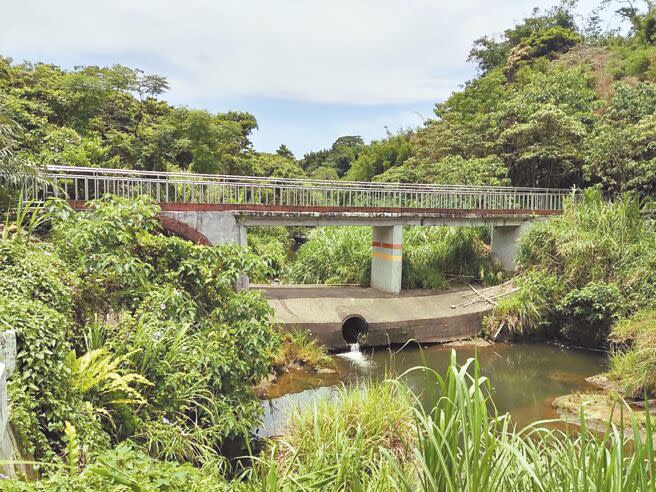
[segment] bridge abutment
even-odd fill
[[[373,226],[372,258],[371,271],[371,287],[384,292],[392,294],[399,294],[401,290],[402,280],[402,257],[403,225],[394,225],[392,226]]]
[[[506,272],[514,272],[516,269],[516,263],[518,251],[519,238],[527,231],[530,226],[531,222],[525,222],[521,225],[503,226],[492,226],[491,252],[493,257],[499,261]]]
[[[183,224],[195,231],[211,245],[218,245],[230,243],[237,244],[241,246],[247,245],[247,233],[246,226],[237,218],[235,214],[228,212],[206,211],[161,211],[162,216]],[[242,275],[237,288],[241,290],[249,287],[249,280],[246,275]]]

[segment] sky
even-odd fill
[[[4,26],[0,32],[0,53],[17,61],[43,61],[70,68],[76,65],[111,65],[117,63],[166,76],[171,87],[165,98],[173,104],[223,112],[231,110],[248,111],[257,118],[259,128],[251,137],[256,151],[273,151],[284,143],[299,157],[310,151],[329,147],[341,135],[360,135],[367,141],[385,136],[385,132],[417,127],[433,115],[433,106],[476,75],[475,66],[465,61],[474,40],[482,35],[499,33],[530,13],[534,6],[549,8],[555,1],[521,0],[67,0],[0,0]],[[600,0],[579,0],[579,12],[588,13]]]

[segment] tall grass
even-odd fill
[[[292,416],[286,434],[258,460],[251,478],[260,490],[336,490],[477,491],[602,491],[655,490],[654,434],[648,410],[645,417],[646,427],[640,429],[634,416],[629,430],[609,423],[604,432],[593,432],[587,428],[583,416],[576,432],[560,430],[542,421],[518,430],[507,414],[498,414],[492,399],[490,382],[480,374],[478,363],[473,359],[460,366],[456,365],[455,352],[444,376],[425,368],[412,369],[429,372],[434,380],[437,397],[433,406],[425,410],[399,379],[368,388],[342,389],[335,401],[319,403]]]
[[[615,319],[647,306],[653,305],[656,298],[656,228],[653,221],[641,215],[641,201],[634,195],[625,195],[612,202],[606,201],[598,190],[586,190],[582,199],[567,201],[563,214],[546,222],[535,224],[521,240],[518,261],[521,273],[515,280],[520,289],[514,298],[502,302],[495,313],[495,327],[505,324],[518,331],[531,331],[540,326],[550,326],[567,339],[577,342],[589,339],[603,346],[611,325]]]
[[[500,265],[491,259],[489,246],[483,240],[489,241],[489,231],[484,228],[454,227],[408,227],[404,231],[403,270],[403,288],[441,288],[447,286],[450,280],[480,281],[484,283],[495,283],[502,278]]]
[[[370,277],[371,249],[371,228],[357,227],[319,227],[311,231],[307,242],[299,248],[296,260],[290,269],[287,278],[290,282],[308,284],[351,284],[368,285]]]
[[[310,369],[329,368],[334,367],[334,360],[327,351],[326,347],[320,344],[311,335],[309,331],[295,331],[282,334],[279,348],[274,358],[273,365],[277,370],[282,371],[294,364],[300,365]]]
[[[341,388],[333,400],[320,400],[309,408],[297,409],[290,416],[283,436],[275,441],[257,462],[251,473],[251,479],[261,484],[260,490],[328,490],[332,491],[393,490],[392,479],[395,467],[402,467],[411,457],[414,435],[412,423],[412,399],[407,389],[402,385],[387,382],[363,387]]]
[[[488,230],[476,228],[408,227],[404,229],[403,252],[403,288],[444,288],[452,280],[472,280],[493,283],[501,279],[501,267],[490,258],[489,247],[484,242]],[[363,227],[323,227],[313,230],[307,242],[299,249],[297,259],[289,271],[288,280],[297,283],[324,283],[328,284],[353,283],[366,286],[370,283],[372,229]]]
[[[656,393],[656,310],[645,310],[637,313],[632,318],[621,321],[614,326],[610,338],[614,342],[616,349],[611,355],[608,375],[619,392],[626,397],[637,398],[647,395],[651,397]]]

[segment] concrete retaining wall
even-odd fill
[[[363,346],[385,346],[391,344],[402,344],[410,340],[426,343],[446,342],[474,337],[480,332],[482,317],[494,307],[467,287],[440,293],[421,291],[404,291],[400,296],[388,295],[377,290],[351,287],[265,287],[265,291],[270,305],[274,311],[274,318],[284,330],[308,330],[322,344],[332,349],[341,350],[349,347],[342,333],[342,322],[350,316],[356,315],[365,319],[368,324],[368,334]],[[488,297],[502,295],[510,286],[500,286],[485,292]]]
[[[7,388],[7,380],[16,368],[16,343],[15,332],[10,330],[0,333],[0,461],[9,461],[14,459],[13,446],[10,430],[8,423],[9,417],[8,397]],[[10,476],[14,474],[12,465],[1,465],[0,468],[2,474]]]

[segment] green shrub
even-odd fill
[[[199,469],[187,464],[181,464],[153,459],[126,444],[121,444],[115,448],[102,453],[79,473],[71,473],[62,467],[48,478],[36,482],[4,481],[2,490],[9,492],[48,491],[71,491],[110,492],[141,491],[145,492],[186,490],[191,492],[218,491],[234,490],[223,477],[221,467],[209,466]]]
[[[563,319],[561,333],[569,340],[579,345],[591,345],[596,346],[605,345],[612,324],[621,316],[625,309],[624,297],[618,286],[612,283],[596,282],[590,282],[580,289],[575,289],[568,292],[561,301],[558,309]]]
[[[505,301],[495,310],[493,331],[503,323],[514,325],[518,331],[530,331],[539,326],[550,325],[562,334],[573,334],[574,325],[586,332],[596,344],[602,344],[612,322],[620,316],[632,313],[641,307],[650,306],[656,297],[656,232],[654,223],[641,215],[641,204],[636,196],[625,195],[612,202],[604,200],[599,190],[586,190],[580,198],[567,201],[563,214],[546,222],[536,224],[521,238],[518,259],[520,274],[515,280],[519,290],[511,301]],[[514,317],[521,325],[504,318],[503,310],[508,302],[516,303],[514,312],[521,311],[531,315]]]
[[[0,322],[5,329],[11,328],[16,331],[17,343],[17,368],[9,383],[10,407],[10,422],[26,447],[25,451],[37,459],[54,460],[63,447],[65,422],[70,421],[80,425],[84,454],[99,451],[108,445],[108,439],[101,430],[100,423],[91,406],[85,404],[80,395],[74,391],[70,370],[65,360],[71,348],[68,341],[70,322],[65,315],[58,312],[41,302],[21,297],[0,297]]]
[[[628,319],[621,320],[613,326],[610,338],[611,342],[615,344],[615,350],[611,355],[608,376],[622,395],[630,398],[653,397],[656,393],[656,312],[652,310],[643,310]]]
[[[283,227],[255,227],[248,230],[248,245],[254,252],[259,257],[264,261],[267,266],[266,270],[263,274],[251,278],[251,282],[262,282],[267,280],[272,277],[282,277],[285,273],[288,267],[288,259],[290,255],[292,246],[288,231]]]
[[[109,196],[90,203],[86,210],[76,214],[61,200],[48,203],[52,228],[46,244],[0,239],[0,325],[16,330],[18,338],[18,370],[10,385],[13,424],[36,459],[55,460],[64,452],[66,421],[76,428],[85,461],[109,445],[130,438],[158,457],[204,463],[219,450],[226,439],[243,438],[258,425],[261,408],[250,387],[271,371],[279,340],[270,322],[271,311],[259,292],[251,291],[236,292],[234,286],[241,275],[259,272],[265,267],[248,249],[232,245],[216,247],[197,246],[183,240],[157,234],[157,206],[144,196],[132,201]]]

